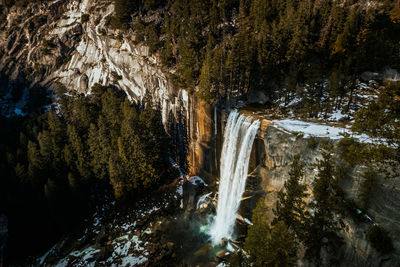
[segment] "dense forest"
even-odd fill
[[[323,158],[317,162],[318,175],[313,183],[312,193],[313,197],[311,201],[306,202],[308,195],[306,185],[301,183],[304,176],[304,164],[298,154],[294,159],[289,172],[289,179],[285,182],[284,186],[278,194],[278,198],[273,211],[275,216],[270,226],[268,225],[265,202],[261,199],[253,211],[252,224],[249,228],[244,247],[247,254],[245,256],[240,250],[230,258],[230,266],[295,266],[300,254],[304,252],[304,258],[316,266],[340,266],[340,259],[322,255],[320,251],[324,250],[330,252],[337,251],[343,243],[339,233],[340,228],[337,222],[337,217],[341,218],[350,217],[357,222],[365,222],[366,218],[363,213],[357,211],[360,205],[364,213],[367,209],[368,201],[374,188],[375,179],[379,175],[371,169],[366,170],[363,175],[364,177],[357,203],[353,200],[347,199],[339,184],[342,177],[336,161],[329,153],[324,153]],[[369,227],[366,235],[373,248],[381,255],[393,251],[393,243],[386,230],[380,225],[374,224]]]
[[[262,92],[268,99],[266,106],[278,106],[282,100],[286,103],[297,97],[301,99],[299,109],[307,119],[320,118],[317,113],[338,110],[348,111],[362,72],[382,72],[387,68],[400,69],[400,2],[392,0],[371,1],[259,0],[114,0],[115,11],[106,18],[106,26],[129,37],[136,44],[146,44],[153,55],[157,56],[176,87],[185,89],[208,104],[216,104],[219,100],[231,98],[244,99],[252,92]],[[61,85],[53,92],[39,86],[30,87],[26,116],[0,117],[0,211],[6,213],[10,222],[8,248],[17,260],[20,253],[37,254],[64,235],[75,232],[102,201],[113,200],[122,205],[136,200],[179,177],[170,159],[178,159],[184,169],[187,165],[179,134],[178,124],[174,121],[163,126],[160,110],[148,94],[139,103],[132,103],[124,93],[113,85],[103,86],[97,83],[86,96]],[[302,253],[306,260],[318,266],[327,264],[320,251],[335,251],[343,242],[339,235],[338,218],[349,218],[363,224],[379,176],[395,176],[400,160],[400,81],[381,81],[377,88],[376,97],[355,112],[352,131],[366,134],[381,141],[368,145],[346,135],[334,145],[328,143],[321,149],[323,156],[315,166],[318,173],[310,191],[303,182],[304,165],[299,154],[294,159],[289,174],[273,210],[275,218],[269,224],[264,201],[258,201],[242,249],[230,257],[230,266],[294,266]],[[372,224],[365,235],[380,256],[395,249],[387,230],[377,224]],[[338,184],[348,178],[358,164],[367,167],[358,173],[361,183],[357,198],[349,199]],[[7,10],[15,6],[22,7],[39,0],[5,0],[0,7],[0,24],[7,20]],[[11,92],[13,100],[21,99],[22,85]],[[307,141],[310,149],[316,149],[320,142],[311,137]],[[90,20],[90,14],[82,14],[81,24]],[[339,259],[333,259],[328,265],[339,264]]]
[[[115,12],[109,20],[110,26],[125,31],[133,29],[135,42],[143,42],[148,45],[151,53],[157,53],[166,67],[178,70],[172,76],[177,85],[187,89],[205,101],[212,102],[224,97],[243,96],[252,91],[261,91],[269,97],[271,106],[279,104],[278,99],[284,99],[285,103],[296,97],[300,97],[301,103],[296,112],[309,119],[335,109],[349,111],[355,90],[361,74],[366,71],[382,71],[386,68],[400,68],[400,5],[398,1],[385,0],[371,3],[364,1],[285,1],[275,0],[271,1],[259,0],[190,1],[186,0],[166,1],[147,0],[143,1],[115,0]],[[398,147],[400,143],[398,118],[400,113],[399,106],[400,84],[397,80],[381,84],[379,98],[370,105],[363,107],[357,114],[353,130],[366,133],[374,137],[385,138],[390,144]],[[387,149],[382,146],[369,152],[382,160],[386,157],[399,161],[400,150]]]
[[[189,1],[185,0],[169,1],[145,1],[115,0],[115,14],[110,20],[110,25],[124,30],[133,29],[136,42],[145,42],[153,53],[159,53],[164,65],[179,70],[174,78],[177,84],[192,91],[196,90],[201,98],[211,101],[225,95],[238,95],[254,90],[261,90],[273,99],[283,96],[289,98],[295,94],[307,94],[312,105],[317,105],[312,99],[319,99],[327,93],[334,105],[341,106],[341,100],[349,91],[353,90],[355,81],[363,71],[380,71],[387,67],[399,67],[400,52],[398,44],[400,40],[400,7],[397,1],[379,1],[369,4],[364,1],[283,1],[277,0],[269,1],[259,0]],[[158,19],[150,20],[145,18],[154,14],[159,14]],[[304,88],[305,83],[311,86],[308,90]]]
[[[43,88],[32,89],[30,101],[31,116],[14,119],[1,118],[1,150],[0,209],[8,214],[10,225],[10,240],[8,248],[14,252],[27,250],[36,253],[42,250],[41,242],[48,246],[62,235],[70,232],[78,226],[82,226],[82,222],[95,207],[105,199],[134,200],[161,184],[166,183],[177,177],[176,170],[170,165],[169,156],[173,156],[173,143],[162,125],[160,113],[148,102],[137,105],[132,104],[122,92],[113,88],[97,85],[92,88],[92,94],[87,97],[83,95],[68,93],[61,86],[53,96],[58,102],[45,111],[43,104],[49,101]],[[35,97],[34,90],[40,93]]]

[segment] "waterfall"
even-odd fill
[[[248,173],[248,168],[250,156],[254,139],[260,124],[258,120],[251,122],[252,119],[239,114],[237,110],[233,110],[230,114],[225,128],[224,139],[220,163],[220,181],[218,195],[217,213],[209,232],[211,236],[213,244],[218,244],[223,237],[229,239],[233,234],[236,216],[245,187]]]

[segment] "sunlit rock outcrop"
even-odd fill
[[[87,94],[95,83],[106,85],[113,85],[125,91],[131,100],[140,101],[146,94],[150,94],[151,99],[161,107],[164,124],[171,110],[175,116],[180,104],[188,110],[188,93],[184,90],[179,90],[172,85],[168,78],[169,70],[163,69],[157,55],[151,55],[146,46],[134,43],[135,35],[132,30],[124,32],[112,29],[106,22],[108,17],[113,14],[114,9],[113,2],[109,0],[102,0],[62,1],[58,0],[35,4],[30,4],[28,8],[24,9],[13,7],[7,19],[6,25],[2,25],[0,44],[1,51],[0,66],[0,71],[9,77],[11,81],[27,80],[31,87],[37,84],[53,89],[61,83],[68,89]],[[81,17],[85,14],[89,15],[88,21],[82,22]]]

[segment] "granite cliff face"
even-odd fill
[[[190,174],[202,175],[214,187],[219,173],[219,162],[223,136],[224,122],[227,117],[227,111],[221,109],[221,104],[212,105],[205,103],[190,95],[186,90],[175,87],[170,81],[169,76],[173,71],[162,67],[157,55],[150,55],[147,46],[135,43],[135,33],[131,30],[124,32],[113,30],[106,25],[106,17],[112,14],[114,7],[111,0],[56,0],[33,4],[24,9],[13,7],[10,11],[6,22],[0,26],[0,71],[8,80],[7,86],[1,86],[2,113],[6,115],[12,113],[15,106],[22,107],[31,87],[39,85],[53,89],[60,85],[85,94],[90,93],[90,89],[96,82],[105,85],[112,84],[125,91],[132,101],[139,101],[148,93],[162,111],[164,125],[171,115],[176,119],[182,118],[181,122],[189,140],[187,156]],[[264,119],[253,147],[247,189],[241,210],[242,215],[248,217],[258,198],[263,196],[269,208],[269,217],[272,218],[272,208],[276,200],[277,193],[282,187],[287,178],[291,162],[296,154],[300,154],[306,165],[305,183],[310,186],[317,173],[314,165],[321,156],[320,150],[309,147],[306,139],[277,128]],[[393,238],[395,247],[399,249],[400,223],[400,178],[390,179],[380,178],[368,211],[372,218],[372,222],[360,224],[349,219],[342,222],[342,235],[346,243],[342,250],[337,252],[349,265],[368,266],[393,266],[399,263],[400,254],[396,253],[388,256],[379,256],[365,239],[365,233],[371,223],[375,222],[384,226]],[[343,182],[342,187],[350,198],[356,198],[360,183],[360,166],[354,170],[352,179]],[[12,101],[13,84],[27,84],[18,102]],[[89,19],[83,23],[81,19],[83,14],[89,14]]]
[[[322,157],[323,146],[328,144],[335,146],[338,141],[327,138],[314,138],[311,145],[309,139],[298,133],[286,131],[269,120],[262,119],[260,129],[253,145],[246,188],[239,211],[242,218],[251,218],[251,214],[259,199],[263,197],[268,208],[267,212],[271,222],[273,218],[273,210],[279,192],[288,178],[290,166],[296,154],[300,154],[305,166],[305,174],[303,182],[308,186],[308,193],[312,193],[312,183],[318,173],[316,164]],[[399,222],[400,184],[400,177],[387,178],[382,174],[376,182],[377,186],[371,198],[365,221],[361,222],[350,218],[339,218],[340,229],[339,234],[343,239],[343,246],[337,251],[331,251],[324,257],[327,262],[331,259],[336,260],[347,266],[397,266],[400,260],[398,236],[400,228]],[[207,112],[206,106],[197,114],[200,126],[196,127],[199,134],[194,151],[199,154],[194,154],[191,163],[192,172],[204,174],[208,183],[218,191],[219,167],[219,160],[225,122],[229,111],[209,106]],[[378,224],[387,229],[392,239],[395,250],[392,254],[379,255],[366,238],[366,233],[372,224]],[[347,198],[357,201],[362,180],[361,175],[366,166],[357,166],[350,172],[350,177],[340,182],[340,186],[343,190]],[[245,231],[246,224],[239,222],[237,226],[240,233]],[[302,266],[308,266],[307,262],[302,262]],[[333,157],[337,158],[338,154],[334,153]],[[217,115],[213,116],[214,108]],[[251,116],[249,112],[244,112]],[[259,120],[259,116],[254,116]]]
[[[290,166],[296,154],[300,154],[305,166],[305,179],[301,182],[306,183],[311,193],[312,182],[318,173],[315,163],[322,158],[321,151],[321,144],[330,143],[334,145],[337,141],[324,138],[314,140],[314,145],[310,146],[309,139],[295,133],[291,133],[279,128],[268,120],[263,120],[262,127],[253,148],[253,154],[247,184],[247,189],[240,212],[243,217],[251,216],[251,211],[260,197],[264,197],[268,210],[268,217],[273,220],[273,210],[277,198],[277,194],[289,176]],[[356,222],[350,218],[340,219],[340,235],[343,239],[344,243],[340,250],[332,252],[329,257],[340,259],[341,264],[352,266],[396,266],[400,263],[399,244],[398,240],[400,227],[399,223],[400,177],[387,178],[382,175],[376,182],[377,186],[371,198],[366,222]],[[389,232],[396,250],[393,254],[380,256],[366,239],[367,230],[374,223],[381,225]],[[365,166],[356,166],[348,179],[341,181],[340,186],[344,190],[346,197],[357,201],[361,180],[361,174]]]
[[[0,73],[8,80],[1,83],[1,111],[3,115],[13,115],[15,108],[23,109],[25,100],[29,95],[29,89],[37,85],[53,89],[61,85],[84,94],[90,94],[91,87],[96,83],[104,85],[113,85],[125,91],[132,101],[140,101],[147,93],[161,110],[164,126],[170,118],[179,120],[184,127],[186,137],[190,140],[187,155],[191,174],[217,174],[217,157],[214,147],[219,129],[213,121],[217,119],[217,112],[209,105],[188,94],[187,90],[178,88],[170,82],[169,76],[175,70],[163,68],[157,55],[151,55],[147,46],[135,43],[135,33],[131,30],[124,32],[112,29],[106,22],[108,16],[112,15],[114,9],[113,0],[56,0],[40,3],[29,4],[27,8],[14,7],[10,10],[6,22],[0,26]],[[22,85],[25,89],[18,100],[13,99],[14,91]],[[81,19],[84,14],[89,15],[87,21]],[[154,19],[158,19],[155,13]]]
[[[161,110],[164,125],[167,125],[167,120],[172,118],[185,125],[185,134],[191,141],[187,155],[191,166],[190,172],[194,174],[202,170],[215,173],[215,166],[208,165],[210,152],[211,132],[212,108],[188,94],[186,90],[175,87],[168,78],[173,70],[163,68],[157,56],[149,54],[148,47],[134,42],[136,34],[131,30],[124,32],[112,29],[105,21],[115,10],[112,0],[57,0],[47,2],[31,4],[26,8],[13,7],[10,11],[5,24],[0,26],[0,71],[6,79],[1,84],[1,111],[3,115],[13,115],[15,107],[23,110],[25,101],[29,94],[29,88],[39,85],[52,89],[62,85],[69,90],[74,90],[84,94],[90,94],[91,87],[96,83],[104,85],[113,85],[125,91],[132,101],[140,101],[147,93]],[[21,88],[22,84],[24,88],[20,99],[14,100],[16,88]],[[88,13],[89,19],[82,23],[81,16]]]
[[[134,101],[140,101],[147,93],[161,108],[165,123],[171,110],[175,115],[181,104],[188,110],[189,102],[187,91],[175,88],[168,80],[168,70],[163,69],[156,55],[150,55],[147,46],[134,43],[135,35],[132,31],[123,32],[118,30],[112,30],[110,26],[106,25],[106,19],[114,12],[114,6],[110,0],[56,0],[35,4],[31,4],[26,8],[19,8],[13,7],[10,11],[5,25],[1,25],[0,37],[0,71],[12,82],[25,82],[31,87],[39,85],[53,89],[61,84],[70,90],[74,90],[85,94],[90,93],[90,89],[96,82],[105,85],[112,84],[125,91],[130,99]],[[84,14],[89,16],[87,22],[81,19]]]

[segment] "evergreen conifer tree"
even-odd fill
[[[296,155],[290,169],[289,174],[289,179],[284,183],[284,187],[278,194],[278,198],[274,212],[275,216],[273,223],[278,223],[276,222],[282,221],[290,228],[294,231],[299,239],[304,238],[304,231],[306,215],[306,204],[305,199],[308,195],[306,192],[307,188],[305,184],[300,184],[300,182],[303,178],[304,174],[303,168],[303,164],[300,159],[300,155]]]
[[[258,267],[267,266],[294,266],[297,259],[297,249],[294,236],[291,230],[286,226],[284,222],[280,221],[271,227],[269,227],[266,214],[266,207],[263,199],[260,199],[256,207],[253,211],[252,220],[253,225],[249,226],[248,235],[246,239],[244,248],[250,257],[242,259],[244,266],[254,266]]]
[[[307,228],[304,242],[307,248],[306,253],[306,257],[314,262],[318,265],[320,265],[322,260],[321,255],[322,248],[334,247],[340,244],[341,240],[337,233],[338,229],[334,214],[335,209],[338,199],[336,198],[337,184],[334,175],[334,168],[331,156],[328,152],[323,152],[323,159],[318,162],[318,175],[313,184],[313,195],[315,200],[310,205],[310,211],[306,223]]]

